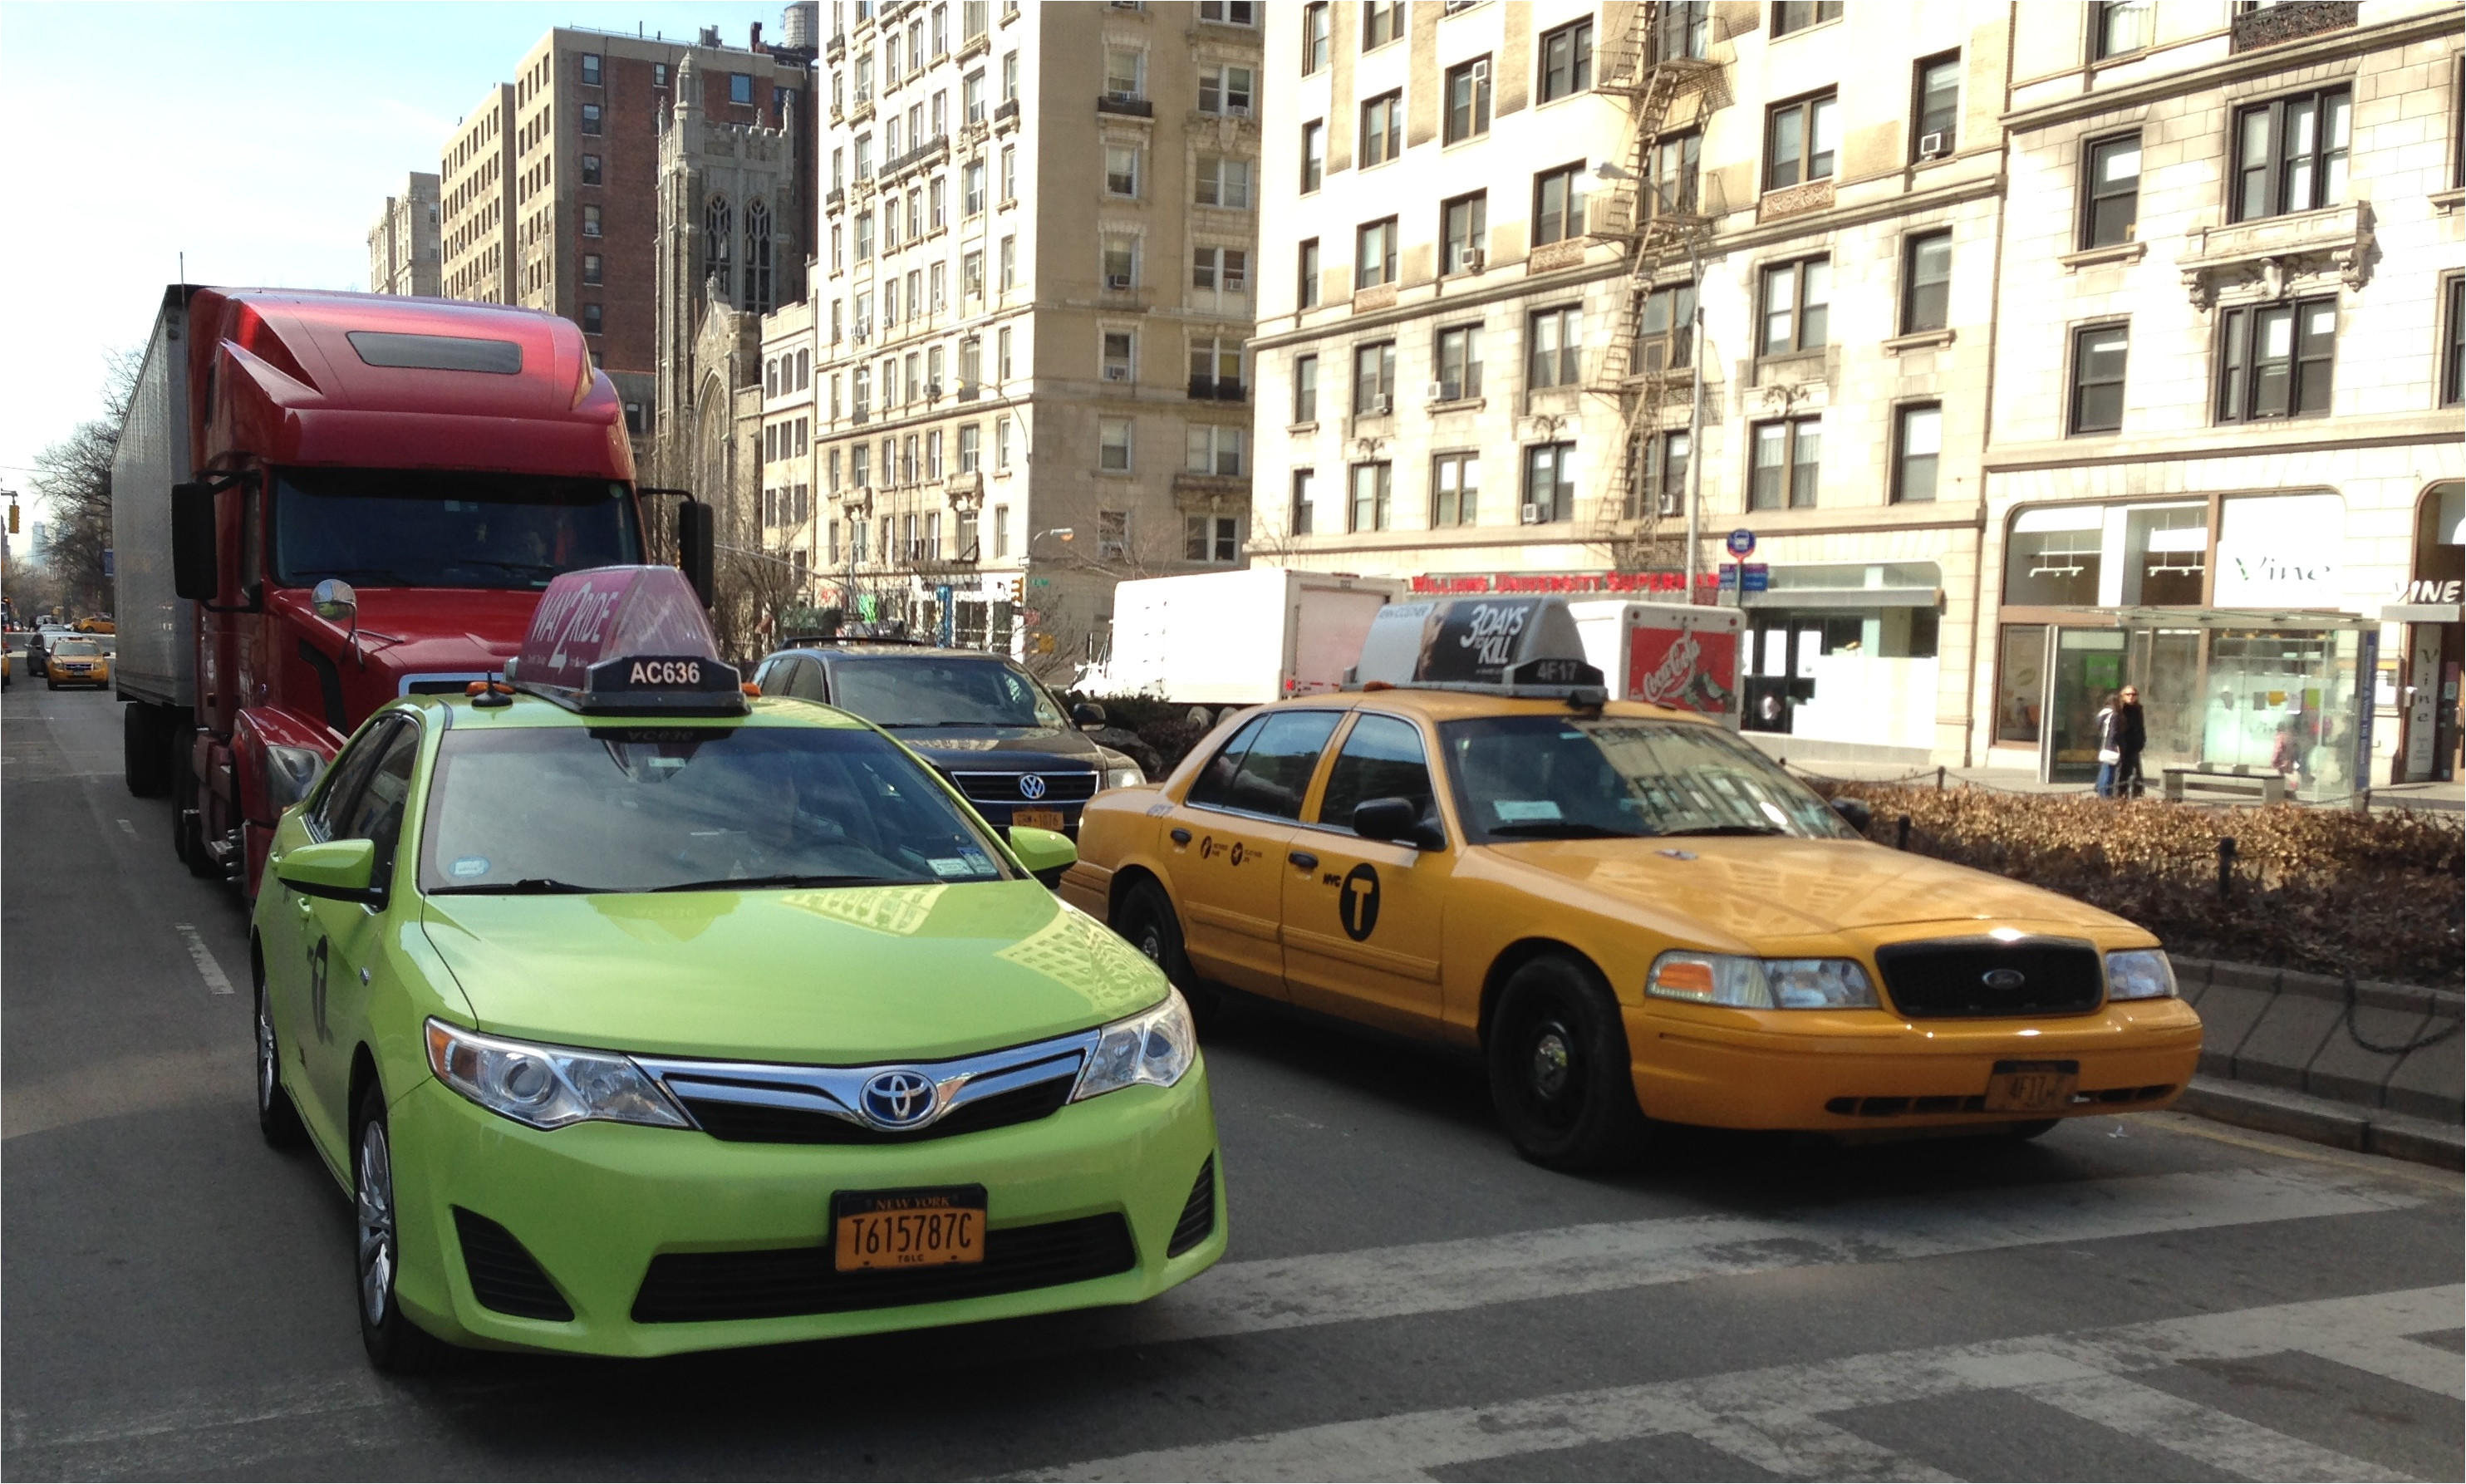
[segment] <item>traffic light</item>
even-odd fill
[[[20,520],[19,507],[13,501],[10,506],[8,511],[8,529],[11,534],[17,534],[20,529]]]

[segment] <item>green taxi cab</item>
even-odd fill
[[[1185,985],[1231,990],[1482,1055],[1499,1117],[1521,1153],[1539,1163],[1580,1169],[1624,1157],[1658,1123],[1827,1133],[1972,1129],[2036,1136],[2070,1115],[2163,1108],[2196,1066],[2202,1033],[2157,939],[2136,924],[2049,890],[1869,843],[1835,809],[1715,719],[1667,707],[1610,701],[1562,603],[1518,599],[1391,604],[1372,625],[1353,691],[1289,699],[1227,719],[1165,780],[1100,795],[1088,807],[1063,896],[1108,922]]]
[[[452,1345],[643,1356],[1136,1302],[1190,1278],[1220,1257],[1226,1240],[1213,1112],[1186,1005],[1155,966],[1034,879],[1073,858],[1065,838],[1020,827],[997,836],[942,779],[879,729],[826,707],[747,698],[678,573],[623,567],[557,577],[508,677],[461,696],[410,696],[373,714],[280,826],[252,921],[260,1123],[270,1142],[311,1146],[354,1203],[360,1328],[379,1367],[416,1368]]]

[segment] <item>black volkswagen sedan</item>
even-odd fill
[[[1099,744],[1081,730],[1106,724],[1101,708],[1082,704],[1066,715],[1063,705],[1020,666],[999,655],[889,641],[838,641],[773,652],[761,663],[753,677],[762,693],[825,703],[855,713],[889,731],[952,780],[993,826],[1021,825],[1059,830],[1076,838],[1084,803],[1101,789],[1140,785],[1146,780],[1132,758]]]

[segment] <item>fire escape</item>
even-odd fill
[[[1684,565],[1683,534],[1661,529],[1664,516],[1683,517],[1684,488],[1657,487],[1662,457],[1651,438],[1685,425],[1699,433],[1704,410],[1694,407],[1699,388],[1693,290],[1661,293],[1693,285],[1722,207],[1689,145],[1710,113],[1728,101],[1721,65],[1712,60],[1712,4],[1630,5],[1625,30],[1597,54],[1598,89],[1625,100],[1628,122],[1620,158],[1624,173],[1598,207],[1597,229],[1626,244],[1626,271],[1616,333],[1598,358],[1586,390],[1612,400],[1620,414],[1622,456],[1611,461],[1585,540],[1604,551],[1613,571],[1669,570]],[[1684,424],[1672,421],[1679,409],[1691,412]]]

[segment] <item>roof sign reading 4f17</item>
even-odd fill
[[[741,714],[747,709],[737,670],[719,660],[709,624],[685,576],[674,568],[654,565],[597,568],[559,574],[544,593],[520,652],[506,673],[517,687],[578,711]]]
[[[1375,618],[1355,676],[1358,682],[1402,686],[1544,693],[1556,697],[1580,690],[1596,701],[1602,693],[1602,672],[1587,663],[1574,618],[1560,598],[1474,598],[1388,605]]]

